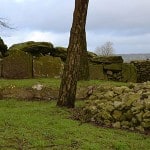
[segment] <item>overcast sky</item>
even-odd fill
[[[105,42],[110,41],[114,43],[115,53],[150,53],[150,0],[89,0],[89,7],[88,12],[86,29],[87,33],[87,42],[88,50],[93,51],[99,46],[103,45]],[[34,41],[43,41],[52,42],[56,46],[63,46],[67,47],[69,39],[69,34],[72,22],[72,15],[73,13],[75,0],[0,0],[0,18],[6,18],[8,23],[16,29],[12,30],[0,28],[0,35],[8,46],[17,43],[31,40]]]

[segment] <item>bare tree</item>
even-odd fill
[[[9,29],[13,29],[13,28],[9,26],[9,25],[6,21],[6,19],[2,18],[0,18],[0,27],[9,28]]]
[[[97,47],[95,51],[96,54],[102,56],[110,56],[114,54],[114,52],[113,43],[109,41],[107,42],[103,45],[101,47]]]
[[[72,27],[70,33],[70,38],[69,45],[67,51],[67,58],[63,74],[60,88],[59,93],[59,98],[57,104],[57,105],[61,107],[65,106],[66,107],[71,108],[75,106],[75,98],[76,94],[77,82],[79,74],[80,66],[83,62],[81,60],[83,57],[84,55],[84,59],[87,59],[86,39],[85,27],[88,5],[89,0],[75,0],[75,7],[74,11]]]

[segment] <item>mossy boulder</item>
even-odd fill
[[[6,55],[7,51],[7,46],[1,38],[0,36],[0,58],[6,56],[7,54]]]
[[[93,65],[95,64],[90,64],[89,67],[90,80],[92,80],[101,79],[101,80],[105,79],[105,76],[103,70],[103,65],[97,64]]]
[[[67,48],[63,47],[55,47],[52,53],[50,54],[55,57],[60,57],[62,60],[63,61],[65,62],[67,57]],[[88,54],[88,59],[90,60],[98,56],[94,53],[92,52],[87,51],[89,52],[87,52]]]
[[[137,72],[136,68],[133,64],[123,63],[122,66],[122,81],[125,82],[135,82],[133,83],[137,82]]]
[[[62,73],[63,67],[63,63],[59,57],[45,56],[40,57],[34,58],[33,63],[33,67],[34,73],[33,71],[34,77],[47,77],[56,78],[60,78],[60,77]]]
[[[63,47],[55,47],[52,53],[50,54],[55,57],[60,57],[62,60],[63,61],[65,62],[67,57],[67,48]]]
[[[122,69],[122,63],[111,63],[113,64],[104,65],[104,69],[107,70],[121,71]]]
[[[123,63],[123,60],[121,56],[105,56],[101,57],[97,56],[90,59],[91,64],[92,63],[97,64],[106,64],[119,63]]]
[[[2,66],[3,64],[2,71],[2,77],[6,78],[17,79],[28,78],[32,78],[32,56],[29,54],[23,51],[18,50],[14,50],[8,55],[10,56],[5,57],[2,61]]]
[[[89,60],[93,59],[93,58],[97,57],[97,54],[96,54],[92,52],[88,51],[88,56]]]
[[[12,45],[9,49],[9,53],[10,52],[14,50],[19,50],[29,53],[33,56],[39,56],[53,53],[54,47],[53,49],[53,44],[48,42],[39,42],[29,41],[27,42],[21,43]]]

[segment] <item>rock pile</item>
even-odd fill
[[[88,122],[93,122],[100,125],[109,126],[107,127],[122,128],[132,130],[137,130],[142,132],[146,131],[150,131],[150,82],[146,82],[142,84],[130,84],[129,87],[125,86],[118,87],[108,86],[102,86],[96,87],[83,108],[78,110],[75,117],[80,120]]]
[[[150,81],[150,74],[149,76],[150,72],[150,60],[145,60],[147,61],[133,61],[130,63],[134,64],[135,68],[136,66],[137,76],[137,82],[145,82],[143,81],[147,82],[145,81]]]

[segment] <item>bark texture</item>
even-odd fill
[[[70,38],[69,45],[67,51],[67,58],[64,70],[60,87],[59,95],[59,99],[58,100],[57,105],[62,107],[64,106],[69,108],[73,108],[75,105],[75,100],[77,83],[78,77],[79,79],[80,64],[82,64],[81,58],[84,57],[86,63],[82,63],[84,64],[88,63],[87,57],[86,38],[85,28],[86,20],[88,5],[89,0],[75,0],[75,8],[74,12],[73,19],[72,27],[70,33]]]

